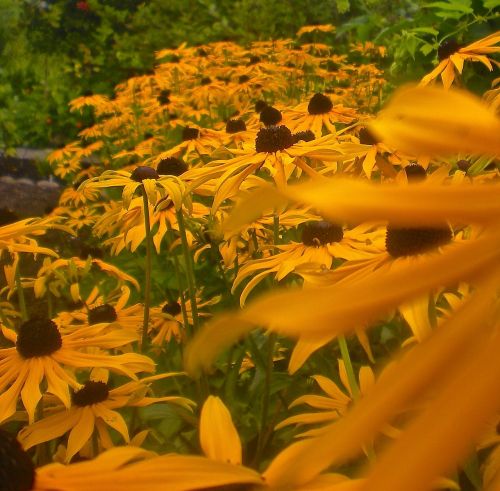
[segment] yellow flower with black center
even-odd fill
[[[322,136],[324,128],[328,133],[335,134],[337,131],[334,123],[352,123],[358,116],[356,110],[346,107],[341,104],[334,104],[329,96],[318,92],[312,96],[309,102],[301,103],[290,111],[288,122],[291,129],[297,132],[310,130],[318,137]]]
[[[113,170],[105,171],[98,177],[90,179],[82,184],[83,189],[99,189],[113,187],[122,187],[123,208],[128,209],[135,193],[140,189],[147,194],[148,201],[154,206],[157,202],[158,192],[162,198],[168,194],[178,210],[181,206],[183,198],[183,190],[184,186],[182,182],[174,176],[160,176],[154,168],[146,166],[138,166],[131,172],[123,170],[111,171]]]
[[[175,396],[168,396],[156,397],[147,395],[150,390],[149,385],[154,381],[173,376],[183,375],[178,373],[165,373],[130,382],[112,389],[106,380],[88,380],[79,388],[74,390],[72,394],[72,406],[68,409],[60,406],[52,407],[45,407],[45,411],[50,415],[22,429],[17,437],[25,450],[44,442],[60,437],[69,432],[65,461],[69,462],[85,445],[92,437],[93,433],[97,430],[99,447],[104,449],[114,446],[113,442],[109,433],[108,426],[117,431],[126,443],[130,442],[128,427],[126,421],[117,409],[128,407],[144,407],[158,403],[167,403],[179,405],[190,411],[195,404],[187,398]]]
[[[370,224],[344,230],[342,226],[326,221],[313,221],[305,224],[302,229],[302,243],[293,242],[289,244],[275,246],[279,252],[271,256],[247,262],[240,267],[232,288],[233,293],[240,284],[247,278],[257,273],[241,292],[240,302],[243,307],[250,292],[263,280],[269,275],[274,274],[275,280],[280,281],[293,272],[301,265],[309,265],[311,269],[315,267],[319,270],[331,269],[335,257],[349,261],[359,261],[373,258],[383,251],[383,234]]]
[[[84,349],[93,347],[109,349],[119,347],[137,340],[137,334],[119,330],[107,330],[107,323],[82,328],[69,334],[61,334],[55,323],[51,319],[33,318],[21,324],[18,334],[2,326],[2,332],[5,338],[14,343],[15,347],[0,349],[0,421],[4,421],[15,413],[19,397],[27,411],[30,423],[34,421],[36,408],[42,396],[40,385],[44,379],[47,384],[47,391],[60,399],[67,408],[71,404],[69,390],[70,386],[76,389],[80,386],[72,372],[79,369],[94,367],[106,368],[135,379],[137,372],[145,371],[154,372],[154,364],[150,358],[134,353],[128,353],[115,356],[107,354],[93,354],[85,352]]]
[[[488,36],[465,46],[460,46],[455,39],[449,38],[441,43],[438,49],[438,53],[439,65],[427,75],[422,78],[421,85],[426,85],[436,78],[440,75],[444,86],[447,90],[452,85],[456,77],[456,72],[462,73],[465,61],[474,61],[482,63],[491,71],[493,70],[492,61],[487,55],[500,52],[500,47],[494,45],[500,42],[500,30]]]

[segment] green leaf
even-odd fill
[[[411,29],[413,32],[424,33],[430,34],[436,36],[439,34],[439,31],[431,27],[419,27]]]
[[[349,0],[336,0],[336,6],[339,13],[342,14],[346,13],[350,8],[350,4]]]
[[[431,52],[435,49],[434,48],[432,45],[428,44],[424,44],[420,49],[420,53],[421,52],[426,56]]]
[[[483,0],[483,4],[485,8],[490,9],[494,9],[500,6],[500,0]]]
[[[460,2],[450,2],[450,3],[438,1],[439,2],[433,2],[425,5],[426,7],[437,8],[450,11],[466,13],[473,13],[473,9],[468,5],[464,3]]]

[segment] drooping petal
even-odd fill
[[[205,402],[202,409],[200,419],[200,444],[206,456],[217,461],[235,464],[241,464],[242,458],[242,452],[241,443],[236,428],[235,428],[229,411],[220,398],[213,396],[209,396]]]
[[[68,440],[67,450],[65,458],[66,462],[70,462],[73,456],[79,452],[91,437],[94,430],[95,418],[93,413],[90,407],[84,406],[79,413],[79,421],[73,428],[70,433]]]

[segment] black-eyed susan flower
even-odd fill
[[[107,354],[92,354],[85,351],[86,348],[115,348],[137,340],[137,334],[122,330],[105,330],[108,324],[99,324],[80,329],[69,334],[61,334],[55,323],[51,319],[33,318],[21,324],[17,335],[13,330],[3,327],[2,332],[5,338],[14,343],[14,347],[0,349],[0,420],[4,421],[15,413],[19,396],[28,414],[30,423],[34,421],[36,407],[42,397],[40,386],[42,380],[46,380],[48,392],[58,397],[67,408],[71,405],[69,387],[77,389],[80,385],[72,372],[79,369],[94,367],[106,368],[133,378],[137,372],[154,371],[154,363],[147,357],[133,353],[128,353],[115,356]]]
[[[274,274],[275,280],[280,281],[295,270],[299,265],[308,264],[319,269],[330,269],[335,258],[351,261],[357,261],[372,258],[383,251],[383,232],[369,224],[345,230],[342,226],[326,221],[307,222],[302,229],[302,243],[294,242],[284,245],[275,245],[278,253],[268,257],[247,262],[241,266],[233,285],[233,291],[247,278],[257,273],[242,291],[240,301],[243,306],[252,289],[269,275]]]
[[[128,209],[129,205],[138,189],[143,189],[147,196],[149,201],[153,206],[157,203],[159,191],[161,197],[165,197],[167,193],[178,209],[181,205],[182,201],[182,192],[183,184],[174,176],[163,176],[162,178],[154,168],[146,166],[138,166],[131,172],[123,170],[113,171],[104,171],[99,177],[91,179],[82,184],[83,188],[98,189],[112,187],[123,187],[122,197],[124,209]]]
[[[194,403],[187,398],[176,396],[164,396],[160,397],[148,396],[149,386],[154,381],[182,374],[176,373],[166,373],[145,378],[137,381],[133,381],[114,388],[109,385],[107,380],[88,380],[72,393],[72,406],[68,409],[63,406],[45,407],[46,413],[50,415],[22,429],[17,438],[25,450],[44,442],[60,437],[69,432],[65,459],[68,463],[84,446],[92,437],[95,430],[98,434],[98,440],[101,448],[110,448],[114,445],[108,430],[108,426],[116,430],[127,444],[130,440],[127,423],[118,410],[125,407],[144,407],[158,403],[177,404],[190,411]]]
[[[33,237],[39,236],[45,234],[48,229],[59,229],[74,235],[74,232],[68,227],[61,223],[60,217],[46,217],[44,218],[30,218],[14,222],[0,227],[0,251],[7,251],[11,253],[27,252],[35,254],[39,253],[57,257],[57,253],[49,248],[38,246],[37,242]]]
[[[310,130],[318,137],[322,136],[324,127],[330,134],[336,134],[336,130],[335,123],[351,123],[358,117],[357,112],[353,109],[345,107],[341,104],[334,104],[329,96],[318,92],[312,96],[309,101],[300,104],[291,110],[288,121],[291,129],[296,132]]]
[[[151,325],[150,330],[152,334],[152,344],[160,346],[164,343],[168,343],[172,338],[181,343],[185,338],[185,317],[189,324],[193,325],[193,316],[191,299],[187,298],[184,303],[185,307],[185,313],[182,312],[181,299],[179,297],[174,300],[167,301],[162,305],[151,309]],[[197,314],[200,317],[209,317],[210,313],[205,309],[216,304],[220,301],[220,296],[215,296],[207,300],[203,300],[200,296],[196,296]]]
[[[212,210],[213,214],[227,198],[233,197],[247,178],[262,168],[271,176],[278,186],[286,186],[288,180],[293,174],[317,176],[317,171],[306,162],[305,157],[327,160],[337,160],[342,157],[343,151],[336,148],[336,138],[329,135],[322,138],[306,142],[296,140],[289,128],[283,125],[260,129],[257,133],[254,144],[245,144],[241,150],[232,150],[237,156],[231,159],[214,161],[200,168],[193,168],[182,176],[188,181],[192,182],[194,190],[200,185],[212,179],[215,183],[215,194]]]
[[[94,287],[87,297],[83,299],[78,297],[76,301],[82,301],[84,305],[82,308],[69,312],[59,312],[57,319],[63,330],[73,331],[82,327],[105,323],[114,329],[119,327],[129,332],[139,332],[143,316],[143,308],[142,304],[127,305],[130,297],[130,288],[123,286],[117,291],[115,291],[105,297],[100,293],[98,288]]]
[[[91,268],[94,267],[109,276],[114,278],[118,284],[125,282],[131,283],[137,289],[139,289],[139,284],[136,279],[124,272],[116,266],[106,262],[99,258],[89,257],[89,251],[83,250],[84,259],[76,257],[68,259],[57,259],[53,261],[46,257],[33,282],[28,282],[26,286],[32,286],[36,297],[39,298],[44,296],[48,291],[56,297],[60,297],[69,292],[70,296],[74,302],[80,301],[80,293],[79,286],[82,280],[91,274]]]
[[[341,387],[331,379],[322,375],[315,375],[311,377],[318,385],[325,395],[303,395],[296,399],[290,404],[289,408],[293,408],[303,404],[320,411],[304,413],[300,413],[285,419],[276,426],[276,430],[292,424],[297,425],[306,425],[331,422],[342,417],[354,400],[353,396],[352,389],[349,383],[344,363],[340,360],[338,360],[340,378],[343,388]],[[369,366],[362,366],[359,370],[358,378],[359,382],[359,390],[361,396],[373,387],[375,379],[373,372]]]
[[[492,61],[488,55],[500,52],[500,47],[494,46],[500,42],[500,31],[487,36],[466,46],[460,46],[455,39],[449,38],[441,43],[438,49],[438,53],[439,65],[421,80],[421,84],[426,85],[441,75],[443,85],[447,89],[453,84],[457,72],[461,75],[465,61],[474,61],[482,63],[491,71],[493,70]]]

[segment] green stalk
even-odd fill
[[[346,369],[349,385],[351,389],[352,397],[353,401],[359,400],[360,394],[360,390],[357,382],[355,376],[345,337],[340,334],[338,338],[338,342],[340,349],[342,358]],[[368,459],[372,464],[375,460],[376,456],[372,444],[367,444],[364,448]]]
[[[144,292],[144,311],[142,335],[141,346],[141,353],[146,350],[148,343],[148,333],[150,312],[151,294],[151,280],[152,258],[152,241],[149,212],[149,204],[147,194],[144,188],[142,190],[143,198],[146,247],[145,279]]]
[[[338,339],[338,343],[340,348],[342,359],[344,363],[346,370],[350,388],[354,400],[358,399],[360,395],[359,387],[357,383],[352,364],[347,345],[345,337],[339,334]]]
[[[21,316],[23,321],[28,321],[28,316],[25,299],[23,287],[22,287],[19,263],[18,264],[15,271],[15,279],[16,289]]]
[[[53,308],[52,295],[49,289],[47,292],[47,310],[49,319],[52,319],[53,315]]]
[[[195,332],[199,329],[199,321],[197,304],[196,299],[196,284],[195,280],[193,259],[188,244],[185,225],[182,210],[178,210],[176,213],[181,237],[181,241],[186,268],[188,287],[188,292],[190,299],[193,318],[193,324]]]
[[[271,382],[274,365],[274,361],[273,357],[274,353],[274,349],[277,337],[276,333],[271,333],[268,338],[267,346],[268,344],[267,360],[265,372],[264,387],[260,424],[260,428],[255,457],[255,463],[257,464],[260,460],[268,439],[268,435],[266,429],[269,410],[271,386]]]
[[[180,272],[180,268],[179,261],[176,254],[172,253],[172,256],[174,266],[174,270],[178,283],[179,296],[181,305],[181,309],[183,318],[184,326],[189,337],[191,337],[191,333],[192,334],[187,313],[186,303],[184,293],[184,283]],[[172,243],[170,239],[169,235],[167,235],[167,243],[168,251],[172,252],[171,247]],[[168,234],[172,234],[172,229],[169,221],[166,222],[167,226]]]

